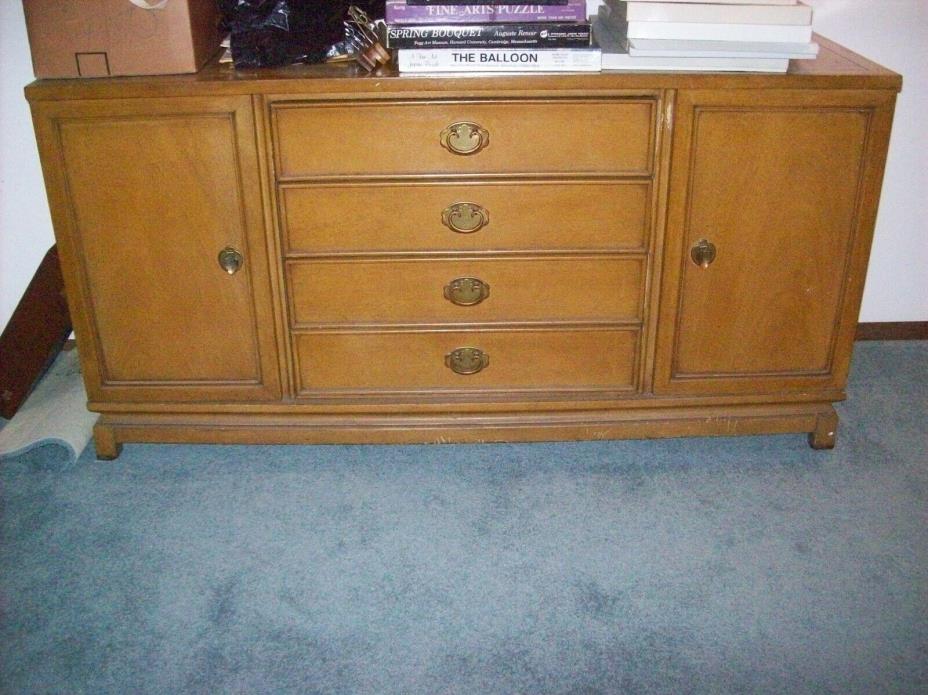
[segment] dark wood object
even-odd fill
[[[320,65],[240,73],[214,64],[195,76],[36,83],[28,88],[91,408],[102,413],[95,439],[100,457],[116,457],[121,442],[468,442],[806,432],[815,448],[833,447],[838,424],[832,402],[843,400],[900,76],[822,38],[817,60],[793,62],[788,75],[619,73],[550,75],[362,76],[349,68]]]
[[[52,246],[45,256],[0,338],[0,416],[8,419],[13,417],[28,395],[34,384],[61,349],[73,329],[64,293],[64,286],[56,246]]]

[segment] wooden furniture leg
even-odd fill
[[[107,424],[98,423],[94,426],[93,435],[97,460],[111,461],[116,459],[120,456],[122,449],[122,443],[116,440],[115,430]]]
[[[830,407],[828,412],[821,414],[817,419],[815,429],[808,436],[809,445],[815,450],[831,449],[835,448],[838,422],[838,417],[834,409]]]

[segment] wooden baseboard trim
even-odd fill
[[[920,322],[876,322],[858,323],[855,339],[859,341],[882,340],[928,340],[928,321]]]

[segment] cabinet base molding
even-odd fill
[[[282,444],[465,443],[637,439],[696,436],[722,436],[793,433],[809,433],[811,447],[830,448],[834,446],[837,416],[831,403],[802,403],[771,406],[758,405],[589,411],[534,412],[438,415],[410,414],[375,415],[367,414],[320,415],[292,414],[253,415],[172,413],[152,414],[103,414],[97,424],[94,433],[98,459],[113,459],[119,455],[121,444],[126,442],[240,444]]]
[[[909,321],[907,322],[869,322],[859,323],[857,327],[856,340],[863,341],[908,340],[928,340],[928,321]]]

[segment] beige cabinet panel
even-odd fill
[[[71,227],[70,279],[92,310],[78,336],[91,361],[92,398],[104,393],[121,399],[150,398],[187,400],[210,397],[237,399],[279,397],[280,389],[270,304],[267,253],[255,173],[242,167],[255,161],[253,137],[248,134],[248,99],[231,102],[214,102],[195,109],[155,109],[146,104],[111,103],[105,114],[77,109],[53,118],[58,146],[67,205],[60,213]],[[241,255],[242,269],[231,275],[219,265],[219,253],[228,247]]]
[[[695,392],[808,388],[811,384],[843,386],[840,351],[847,351],[851,344],[837,339],[856,318],[856,302],[849,298],[848,285],[863,280],[846,272],[855,254],[869,247],[869,236],[860,230],[860,211],[872,130],[878,117],[875,106],[850,106],[820,94],[818,102],[807,95],[771,94],[712,95],[683,93],[679,97],[668,220],[667,245],[657,381],[661,390]],[[713,256],[698,258],[700,244]]]

